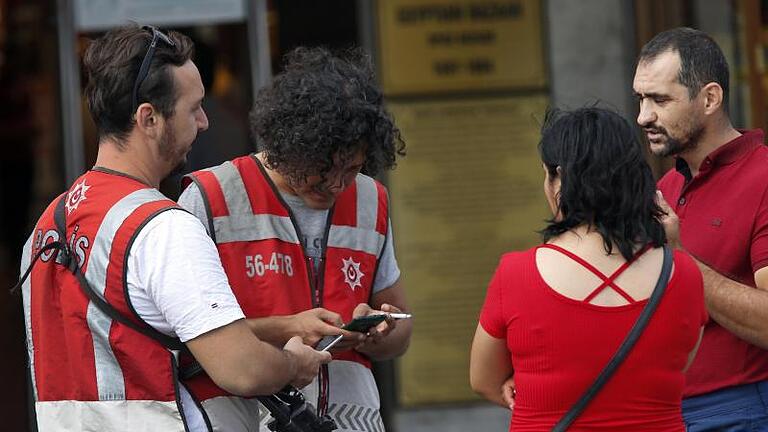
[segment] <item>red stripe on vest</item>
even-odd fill
[[[332,224],[337,225],[351,226],[353,227],[357,225],[357,182],[353,181],[337,198],[332,211],[333,211]]]
[[[252,156],[245,156],[233,160],[232,162],[238,170],[246,187],[246,191],[254,214],[271,214],[279,216],[289,216],[288,210],[283,207],[278,198],[274,193],[262,193],[259,191],[271,191],[271,186],[261,173],[261,170],[257,163]],[[252,186],[257,185],[257,187]]]
[[[93,373],[95,360],[92,349],[81,351],[76,348],[93,346],[89,333],[68,336],[62,327],[43,325],[51,322],[51,317],[56,317],[61,314],[72,317],[85,317],[88,299],[82,292],[71,289],[77,282],[72,274],[54,263],[54,254],[47,263],[38,262],[30,275],[32,287],[41,286],[55,287],[59,283],[60,289],[32,290],[30,296],[31,322],[35,361],[35,378],[38,390],[38,401],[60,400],[63,396],[69,399],[97,400],[97,389]],[[46,209],[35,227],[33,242],[42,241],[42,236],[38,236],[37,232],[44,233],[56,228],[52,217],[58,197]],[[73,354],[76,356],[71,363],[72,367],[62,368],[57,359],[72,358]],[[33,243],[31,256],[35,255],[40,248]],[[55,240],[48,238],[40,247]],[[73,386],[70,382],[77,382],[81,385]]]
[[[381,184],[379,182],[375,182],[377,188],[378,198],[378,207],[376,227],[376,231],[384,235],[386,235],[388,228],[388,206],[389,202],[386,188]]]
[[[31,291],[31,320],[35,362],[35,377],[39,401],[74,400],[98,400],[98,395],[95,374],[95,360],[91,335],[89,331],[73,332],[60,325],[51,325],[59,316],[67,317],[67,325],[79,324],[84,325],[89,300],[80,289],[74,276],[61,266],[52,264],[54,257],[47,263],[36,264],[33,274],[42,266],[51,267],[44,275],[34,275],[33,286],[43,284],[53,289]]]

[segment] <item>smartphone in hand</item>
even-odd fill
[[[327,351],[340,341],[343,339],[343,335],[332,335],[323,337],[316,345],[315,348],[318,351]]]
[[[357,332],[367,332],[371,328],[386,320],[388,314],[377,314],[371,315],[361,316],[353,319],[353,320],[342,327],[345,330]]]
[[[366,332],[371,328],[386,320],[388,314],[378,314],[374,315],[370,315],[358,317],[342,327],[345,330],[357,332]],[[343,337],[342,335],[331,335],[323,337],[316,345],[315,349],[319,351],[327,351],[334,345],[340,341]]]

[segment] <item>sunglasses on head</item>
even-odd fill
[[[174,47],[175,43],[166,35],[153,26],[145,25],[147,26],[142,26],[142,30],[147,30],[152,32],[152,39],[148,47],[143,59],[133,87],[132,96],[132,112],[135,112],[139,104],[138,96],[141,85],[148,75],[150,66],[157,46],[158,40],[162,41],[170,47]]]

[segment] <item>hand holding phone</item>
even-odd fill
[[[364,333],[388,318],[386,314],[378,314],[374,315],[362,316],[355,318],[350,322],[343,326],[342,329],[353,332]],[[343,339],[343,335],[330,335],[322,338],[315,347],[316,350],[322,351],[326,351],[328,350]]]
[[[358,316],[341,328],[349,332],[368,333],[374,327],[383,322],[389,320],[396,320],[412,318],[412,314],[406,313],[380,313]],[[329,350],[343,339],[344,335],[330,335],[322,338],[315,346],[315,350],[325,351]]]
[[[329,350],[340,341],[343,339],[343,335],[342,334],[338,335],[332,335],[323,337],[320,341],[316,344],[315,349],[319,351],[327,351]]]
[[[350,322],[342,327],[344,330],[357,332],[364,333],[369,331],[372,327],[374,327],[388,318],[388,314],[374,314],[372,315],[359,316],[355,318]]]

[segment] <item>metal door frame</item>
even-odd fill
[[[57,0],[57,27],[61,132],[61,140],[64,163],[65,184],[69,185],[85,171],[85,161],[81,107],[81,91],[79,55],[76,48],[78,30],[75,24],[75,0]],[[245,19],[250,59],[252,93],[254,97],[258,90],[269,83],[271,79],[271,64],[269,36],[267,17],[268,12],[267,0],[243,0],[246,8]],[[202,24],[190,21],[189,25]]]

